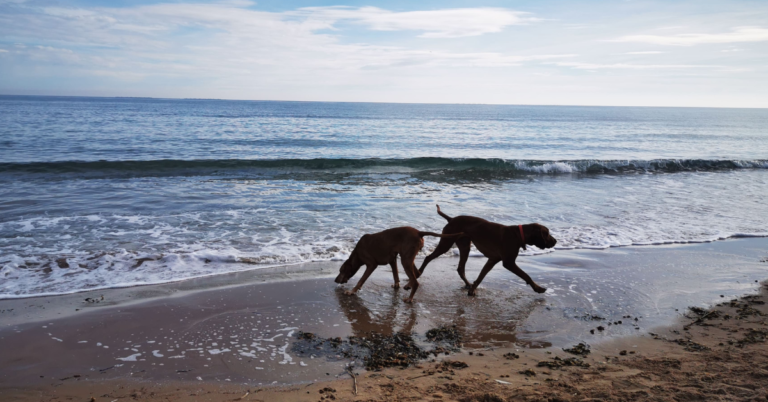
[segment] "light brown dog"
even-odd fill
[[[399,289],[399,280],[396,260],[398,253],[405,272],[409,279],[408,286],[404,287],[411,290],[410,295],[404,301],[410,303],[419,286],[414,259],[424,245],[423,236],[447,237],[456,238],[462,236],[462,233],[458,233],[447,235],[419,231],[411,227],[399,227],[372,234],[363,235],[358,242],[349,257],[341,266],[339,275],[335,278],[335,282],[341,284],[347,283],[349,279],[355,275],[362,265],[366,265],[366,270],[357,284],[348,294],[354,294],[360,289],[371,274],[378,266],[387,264],[391,265],[395,284],[392,286]]]
[[[526,249],[526,244],[535,246],[542,249],[551,248],[555,246],[558,241],[549,234],[549,229],[542,225],[536,223],[530,224],[505,226],[472,216],[459,216],[452,218],[441,212],[439,204],[436,211],[449,222],[443,229],[443,235],[462,232],[465,236],[458,238],[444,236],[439,243],[434,252],[425,258],[418,272],[418,277],[422,274],[430,261],[444,253],[455,243],[460,253],[460,259],[457,272],[469,290],[469,295],[473,296],[477,288],[489,271],[499,262],[503,262],[503,266],[521,278],[538,293],[543,293],[547,290],[537,284],[521,269],[515,263],[520,248]],[[465,276],[465,265],[469,255],[471,243],[488,259],[474,283],[470,285]]]

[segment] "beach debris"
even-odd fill
[[[378,371],[384,368],[397,366],[406,367],[430,356],[443,353],[447,355],[454,351],[458,351],[461,344],[462,335],[454,328],[440,327],[427,331],[427,339],[436,345],[434,349],[427,351],[418,345],[412,334],[401,332],[389,335],[373,332],[369,332],[362,336],[351,336],[344,340],[340,337],[332,338],[323,338],[311,333],[303,332],[298,332],[297,336],[300,341],[292,344],[292,351],[300,355],[308,353],[315,355],[325,355],[329,358],[362,360],[363,364],[367,370]]]
[[[749,328],[747,333],[744,338],[736,342],[737,346],[743,348],[745,345],[750,344],[765,342],[768,336],[768,330],[761,329],[757,329]]]
[[[519,374],[525,375],[530,377],[534,377],[536,376],[536,372],[534,370],[530,369],[526,369],[526,370],[519,371]]]
[[[85,302],[90,303],[99,303],[99,302],[104,300],[104,296],[102,295],[101,294],[100,298],[93,298],[89,297],[84,299]]]
[[[476,394],[465,397],[459,400],[461,402],[505,402],[508,400],[501,396],[491,393],[479,393],[481,394]]]
[[[431,369],[426,369],[421,372],[424,374],[414,377],[407,378],[410,380],[430,376],[436,374],[436,373],[443,374],[455,375],[455,371],[452,369],[460,369],[467,368],[470,366],[464,362],[458,361],[451,361],[447,360],[438,363]],[[453,379],[447,376],[437,377],[440,378]]]
[[[406,367],[419,360],[427,358],[429,354],[417,345],[411,335],[406,333],[397,333],[389,336],[374,334],[370,337],[370,341],[363,341],[364,346],[370,350],[370,356],[363,359],[367,369],[377,371],[386,367],[399,366]]]
[[[509,360],[518,359],[521,357],[518,354],[511,352],[503,355],[503,357]]]
[[[680,338],[672,341],[684,347],[684,350],[691,352],[698,352],[710,350],[710,348],[690,340],[691,339],[684,339]]]
[[[602,326],[598,326],[596,329],[599,331],[603,331],[606,329]]]
[[[323,400],[336,400],[336,398],[335,394],[336,390],[332,388],[328,387],[326,387],[318,391],[322,395],[320,398],[321,402]]]
[[[299,331],[297,335],[298,338],[301,339],[311,341],[317,338],[317,337],[315,334],[308,332]]]
[[[66,258],[62,257],[55,260],[55,261],[59,268],[69,268],[70,266],[68,263]]]
[[[512,383],[505,381],[497,379],[494,380],[494,381],[501,384],[511,385]]]
[[[564,359],[557,357],[557,356],[548,361],[541,361],[537,363],[537,367],[547,367],[551,369],[558,369],[562,367],[570,366],[579,367],[590,367],[590,365],[582,360],[576,357],[571,357]]]
[[[563,348],[563,351],[572,354],[585,357],[590,354],[590,346],[587,344],[582,342],[570,348]]]
[[[690,312],[696,315],[695,320],[682,328],[687,331],[692,325],[703,324],[704,320],[710,320],[715,319],[720,317],[721,315],[720,311],[716,310],[706,310],[702,308],[692,306],[688,308]],[[689,318],[694,318],[689,316],[685,316]]]
[[[595,314],[593,314],[588,313],[581,316],[574,316],[574,318],[578,318],[587,321],[600,321],[605,320],[605,318]]]
[[[462,346],[462,334],[458,331],[457,327],[454,325],[450,327],[442,326],[428,330],[425,335],[428,341],[437,344],[445,345],[450,348],[457,350]]]
[[[627,354],[627,351],[625,350],[623,350],[619,352],[619,355],[624,356],[628,355]]]
[[[459,361],[455,361],[445,360],[436,365],[437,370],[443,370],[462,369],[470,367],[467,363]]]
[[[246,393],[238,399],[241,400],[242,400],[246,398],[250,393],[250,391],[246,391]]]
[[[347,367],[346,370],[352,378],[353,379],[354,391],[354,395],[358,396],[357,384],[356,380],[356,376],[351,367]]]

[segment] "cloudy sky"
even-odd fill
[[[768,1],[652,1],[636,0],[552,1],[385,1],[225,0],[219,1],[135,0],[0,0],[0,94],[26,94],[287,100],[525,104],[768,107]]]

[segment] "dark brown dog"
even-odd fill
[[[439,204],[436,211],[449,222],[443,229],[443,235],[461,232],[466,235],[457,239],[448,237],[442,238],[434,252],[425,258],[419,270],[418,277],[422,274],[425,268],[430,261],[446,252],[455,242],[460,252],[460,259],[457,272],[469,290],[469,295],[473,296],[477,288],[489,271],[499,262],[503,262],[503,266],[520,277],[538,293],[543,293],[547,290],[537,284],[521,269],[517,266],[515,261],[521,247],[525,250],[526,244],[533,245],[542,249],[554,247],[558,241],[549,234],[548,227],[535,223],[531,224],[506,226],[488,221],[477,217],[467,216],[460,216],[452,218],[441,212]],[[465,265],[468,258],[472,241],[476,247],[488,260],[474,283],[470,285],[465,276]]]
[[[372,234],[363,235],[348,258],[341,266],[339,275],[335,278],[335,282],[341,284],[345,283],[358,272],[361,266],[366,265],[366,270],[356,286],[346,294],[354,294],[360,289],[371,274],[378,266],[387,264],[391,265],[395,284],[392,287],[399,288],[399,281],[396,259],[399,253],[402,265],[409,279],[407,289],[411,290],[410,296],[403,300],[410,303],[419,285],[414,261],[417,254],[424,246],[423,236],[448,237],[456,238],[462,235],[462,233],[443,235],[430,232],[422,232],[410,227],[399,227]]]

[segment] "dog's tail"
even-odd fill
[[[465,236],[463,232],[452,234],[439,234],[431,232],[427,232],[419,231],[419,236],[422,237],[426,235],[427,236],[431,236],[445,238],[460,237]]]
[[[437,208],[437,213],[444,218],[449,222],[454,218],[452,218],[445,214],[441,211],[439,205],[436,204]]]

